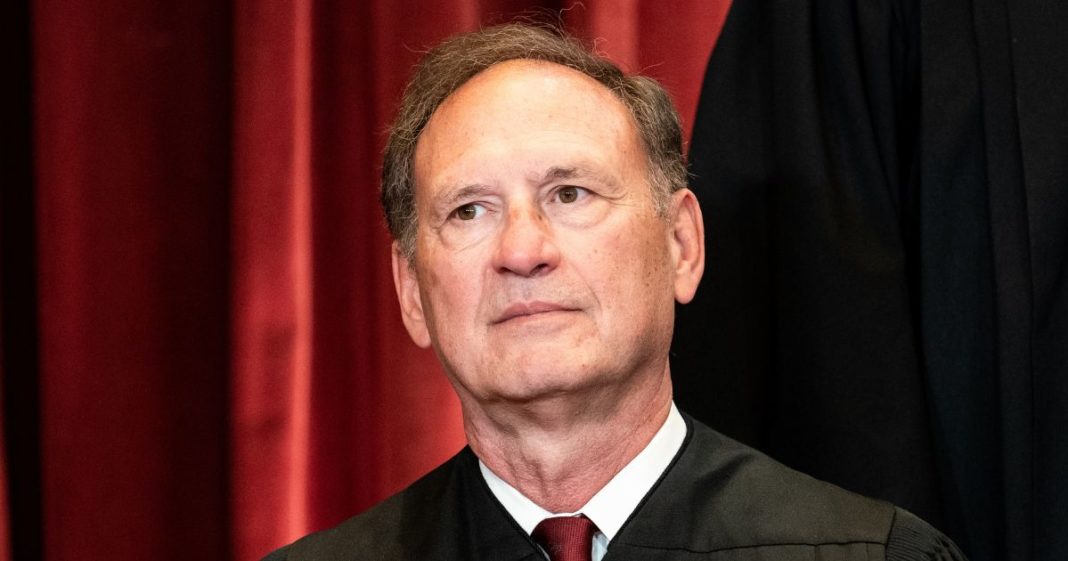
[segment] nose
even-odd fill
[[[559,250],[555,242],[553,231],[545,216],[536,207],[511,208],[500,232],[494,260],[494,268],[500,273],[509,273],[524,277],[534,277],[544,275],[555,269],[559,262],[560,256]]]

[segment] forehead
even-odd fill
[[[519,108],[530,110],[523,112],[527,117],[565,118],[571,113],[605,114],[626,121],[617,125],[630,124],[629,112],[619,99],[605,86],[591,77],[571,68],[554,63],[532,60],[518,59],[498,63],[477,74],[446,98],[433,114],[427,128],[435,121],[455,123],[456,117],[472,117],[471,113],[488,114],[503,110],[511,115]],[[547,109],[549,113],[538,113]]]
[[[508,149],[530,150],[532,139],[550,140],[543,145],[559,147],[570,142],[578,153],[572,155],[577,158],[622,158],[643,161],[637,130],[629,110],[609,89],[589,76],[565,66],[540,61],[514,60],[497,64],[476,75],[447,98],[432,115],[421,135],[416,148],[415,159],[416,184],[420,185],[435,172],[447,170],[468,157],[468,161],[478,161],[473,156],[487,151],[510,157],[518,155]],[[559,158],[562,154],[544,153],[523,153],[529,158]],[[543,161],[543,166],[560,166],[567,162]]]

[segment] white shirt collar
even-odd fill
[[[612,539],[666,469],[682,446],[687,431],[685,423],[673,402],[668,417],[644,449],[619,472],[582,507],[574,513],[551,513],[543,509],[495,474],[479,460],[480,471],[493,494],[525,532],[530,534],[541,520],[549,517],[583,514],[593,521],[608,542]]]

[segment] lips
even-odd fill
[[[534,301],[530,302],[522,302],[509,305],[493,322],[495,324],[503,323],[513,319],[560,311],[575,311],[575,309],[564,305],[549,302]]]

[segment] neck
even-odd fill
[[[609,389],[590,390],[581,394],[555,395],[517,405],[513,403],[476,403],[463,399],[465,432],[470,446],[483,463],[497,475],[541,507],[551,512],[574,512],[588,502],[603,486],[644,449],[665,421],[671,406],[671,384],[669,371],[666,364],[662,375],[651,377],[637,387],[623,393]]]

